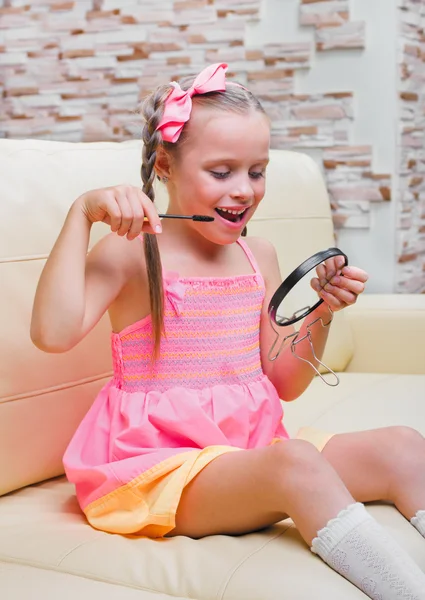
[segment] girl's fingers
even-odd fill
[[[326,303],[330,305],[333,310],[338,310],[356,302],[357,295],[346,290],[335,287],[327,283],[324,288],[322,288],[318,279],[315,278],[311,280],[311,286]]]
[[[343,268],[342,273],[343,276],[350,279],[361,281],[362,283],[366,283],[369,277],[367,273],[363,270],[357,267],[352,266],[347,267],[349,266]]]
[[[320,284],[320,285],[323,289],[324,285],[326,285],[327,281],[328,281],[326,277],[326,268],[323,262],[316,267],[316,271]]]
[[[134,239],[141,233],[144,222],[144,212],[137,193],[134,187],[127,192],[127,198],[131,207],[133,215],[132,222],[129,230],[126,237],[130,240]]]
[[[329,281],[333,276],[340,275],[345,263],[345,260],[343,256],[336,256],[326,260],[323,264],[325,265],[326,272],[326,276]]]
[[[121,224],[121,212],[118,204],[113,194],[110,194],[105,200],[103,204],[103,209],[106,214],[103,220],[105,223],[109,224],[112,232],[117,232]]]
[[[335,256],[335,262],[337,274],[338,272],[339,274],[344,267],[345,263],[345,258],[342,256],[337,256],[336,258]]]
[[[151,234],[155,235],[156,234],[159,232],[154,231],[152,227],[146,217],[145,216],[144,223],[142,229],[142,233]]]
[[[138,188],[131,186],[120,186],[114,189],[114,195],[116,203],[120,212],[120,222],[116,230],[119,236],[127,236],[129,240],[135,239],[139,235],[141,231],[148,233],[160,233],[162,230],[161,222],[155,207],[149,198]]]
[[[310,283],[312,287],[325,302],[335,311],[355,303],[359,294],[363,292],[365,288],[365,284],[368,279],[368,274],[362,269],[355,267],[344,267],[344,257],[338,256],[327,260],[316,268],[317,277],[312,279]]]
[[[315,290],[318,294],[322,289],[319,279],[317,278],[313,278],[312,280],[311,278],[310,284],[313,290]]]
[[[138,196],[143,208],[144,214],[147,219],[147,223],[145,219],[142,230],[146,232],[157,233],[162,233],[162,228],[161,221],[159,217],[156,209],[152,201],[141,190],[137,190]]]
[[[120,188],[115,188],[115,198],[118,204],[121,214],[121,222],[117,232],[118,235],[123,236],[127,234],[131,227],[133,219],[133,212],[132,207],[126,193],[124,189]]]
[[[319,264],[316,268],[316,272],[320,283],[322,288],[323,288],[330,279],[338,274],[340,269],[337,267],[336,260],[337,257],[332,257],[323,263]]]
[[[326,277],[329,281],[331,278],[337,274],[336,257],[331,257],[331,258],[325,261],[324,266],[325,264],[326,273]]]
[[[337,299],[342,303],[346,305],[350,305],[355,303],[358,295],[345,289],[340,288],[332,285],[328,283],[325,287],[323,291],[328,294]]]
[[[365,284],[361,281],[354,279],[349,279],[345,277],[335,276],[330,280],[329,284],[338,288],[343,289],[358,295],[362,293],[365,288]]]
[[[330,293],[325,291],[326,290],[321,290],[320,294],[319,294],[321,298],[325,301],[325,303],[329,305],[333,311],[337,311],[340,310],[346,306],[346,304],[335,296]]]

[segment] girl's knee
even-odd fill
[[[388,444],[393,448],[392,457],[397,466],[403,469],[410,469],[418,466],[423,467],[425,456],[425,438],[416,430],[412,428],[404,426],[396,426],[388,429]]]
[[[307,441],[295,439],[285,441],[274,444],[270,449],[272,457],[274,472],[280,472],[287,473],[292,469],[299,473],[308,471],[311,472],[318,472],[325,468],[329,468],[329,464],[313,444]]]
[[[272,484],[286,501],[289,501],[289,505],[285,505],[285,510],[290,514],[291,499],[299,502],[301,497],[312,498],[319,492],[321,496],[335,492],[339,495],[343,487],[342,480],[324,456],[317,449],[314,445],[307,441],[296,439],[276,444],[271,450],[270,456],[271,460],[270,473]]]
[[[425,439],[421,433],[417,430],[413,428],[406,426],[395,426],[390,428],[392,434],[397,441],[398,442],[405,445],[407,447],[422,447],[425,443]]]
[[[381,430],[380,435],[381,440],[377,441],[381,446],[381,453],[390,461],[399,460],[405,458],[411,461],[417,459],[423,462],[425,449],[425,439],[419,431],[407,426],[391,426]]]
[[[417,479],[419,473],[422,471],[425,457],[425,439],[418,431],[412,428],[404,426],[393,426],[381,430],[381,444],[380,453],[382,462],[382,466],[388,474],[389,485],[388,494],[390,501],[398,496],[400,489],[406,486],[410,481]]]

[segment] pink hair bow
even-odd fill
[[[181,312],[183,304],[186,291],[186,286],[181,282],[179,278],[179,273],[170,271],[166,274],[164,278],[165,284],[165,293],[177,316],[181,316]]]
[[[185,123],[189,120],[192,108],[192,97],[197,94],[203,94],[215,91],[225,91],[226,87],[225,82],[225,75],[228,65],[225,63],[217,63],[205,68],[196,78],[192,86],[185,92],[178,83],[172,82],[174,87],[165,101],[164,112],[163,116],[157,128],[162,134],[162,140],[173,143],[178,140]]]

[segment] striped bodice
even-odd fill
[[[165,311],[165,335],[162,339],[160,358],[152,366],[151,359],[153,349],[151,316],[149,316],[120,332],[112,334],[112,344],[114,364],[114,383],[119,388],[128,391],[163,391],[177,387],[200,389],[218,385],[246,384],[259,379],[263,376],[260,357],[259,338],[261,309],[264,297],[264,281],[246,244],[240,241],[256,273],[227,278],[180,278],[174,273],[164,273]]]

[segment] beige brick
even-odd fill
[[[268,70],[264,69],[263,71],[253,72],[248,73],[248,81],[271,79],[280,79],[290,77],[292,77],[294,73],[292,70],[277,69],[275,70]]]
[[[416,102],[419,100],[419,96],[417,93],[409,92],[400,92],[400,98],[403,100],[411,102]]]
[[[75,4],[74,2],[70,1],[66,2],[58,2],[50,5],[50,9],[53,11],[69,11],[73,9]]]
[[[168,65],[178,65],[182,64],[189,65],[191,64],[191,57],[189,56],[178,56],[174,57],[168,57],[166,61]]]

